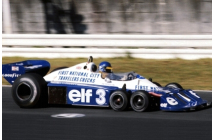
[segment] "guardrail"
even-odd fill
[[[23,34],[2,34],[2,45],[5,46],[87,46],[99,46],[100,48],[96,49],[92,49],[86,48],[82,49],[74,48],[10,48],[2,47],[2,56],[14,56],[29,57],[52,58],[68,58],[87,57],[91,55],[95,58],[104,57],[133,57],[149,59],[170,59],[174,58],[189,59],[212,58],[212,35],[66,35],[44,34],[39,35]],[[118,47],[127,47],[131,48],[134,47],[139,49],[118,49]],[[108,49],[112,47],[117,47],[113,49]]]
[[[196,48],[212,47],[212,35],[71,35],[65,34],[67,35],[45,34],[3,34],[2,37],[2,45],[5,46],[88,46],[111,47],[174,47],[183,48],[192,47]]]
[[[212,50],[208,49],[92,49],[86,48],[82,49],[70,48],[4,48],[3,46],[2,51],[2,57],[11,57],[15,56],[24,57],[28,57],[49,58],[81,58],[87,58],[92,55],[94,58],[98,58],[123,57],[131,57],[149,59],[171,59],[176,58],[187,59],[191,60],[203,58],[212,58]]]

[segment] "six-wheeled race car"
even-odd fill
[[[187,90],[183,89],[181,85],[177,83],[170,83],[163,87],[157,82],[152,82],[152,79],[148,79],[134,72],[120,73],[114,73],[110,63],[105,61],[100,63],[98,67],[93,61],[93,58],[90,56],[87,62],[81,63],[71,67],[61,67],[54,70],[47,74],[50,68],[49,62],[42,60],[30,60],[2,65],[3,76],[12,86],[12,96],[17,105],[23,108],[28,108],[46,105],[49,104],[64,104],[86,106],[93,106],[110,107],[114,110],[121,111],[131,107],[135,112],[142,112],[147,110],[158,109],[156,108],[166,111],[183,111],[201,108],[208,106],[208,102],[199,97],[195,92],[189,89]]]

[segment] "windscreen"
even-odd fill
[[[111,80],[126,81],[136,79],[136,76],[139,74],[132,72],[128,72],[124,73],[106,73],[106,78],[109,78]]]

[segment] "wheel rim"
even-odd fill
[[[20,100],[28,100],[30,98],[32,91],[29,84],[28,84],[24,82],[22,83],[20,83],[17,88],[16,92],[17,96]]]
[[[133,107],[137,110],[142,109],[144,107],[145,103],[144,98],[142,96],[138,95],[137,95],[135,96],[134,96],[132,101]]]
[[[113,102],[114,107],[118,108],[122,106],[124,102],[124,100],[122,96],[120,95],[115,95],[112,100]]]

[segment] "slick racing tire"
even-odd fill
[[[49,73],[51,73],[58,70],[67,68],[69,67],[59,67],[55,69],[54,69]]]
[[[128,98],[126,94],[124,93],[126,92],[120,91],[116,91],[112,93],[110,97],[110,106],[111,106],[113,110],[118,111],[123,111],[127,109],[128,105]]]
[[[183,89],[183,88],[180,84],[176,83],[170,83],[168,84],[164,87],[173,88],[178,88]]]
[[[149,93],[143,90],[138,90],[140,91],[137,91],[131,95],[130,102],[130,104],[133,110],[137,112],[142,112],[148,110],[150,106],[150,97]]]
[[[12,96],[17,105],[18,105],[22,108],[41,107],[47,105],[48,100],[47,90],[47,84],[45,80],[39,75],[35,73],[28,73],[21,76],[16,79],[12,86]]]

